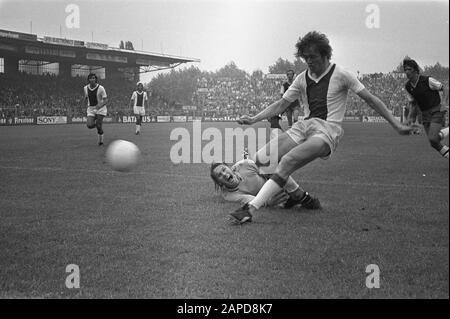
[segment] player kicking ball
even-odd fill
[[[104,87],[99,84],[97,77],[94,73],[88,74],[88,84],[84,88],[84,102],[88,101],[87,102],[87,127],[90,129],[97,128],[98,138],[98,144],[99,146],[103,145],[104,141],[104,132],[102,127],[103,119],[107,114],[107,109],[106,105],[107,101],[107,95]]]
[[[131,97],[130,104],[133,108],[133,111],[135,115],[136,119],[136,129],[135,134],[138,135],[140,134],[142,121],[142,117],[145,116],[145,112],[146,104],[148,100],[147,94],[144,90],[143,91],[144,87],[142,82],[138,82],[137,85],[137,90],[133,92]]]
[[[400,135],[409,135],[415,128],[404,125],[395,119],[382,101],[370,93],[354,75],[335,64],[330,62],[332,51],[328,38],[324,34],[314,31],[307,34],[296,43],[297,57],[301,57],[307,64],[307,69],[298,76],[280,99],[255,116],[244,115],[238,120],[239,124],[252,124],[282,113],[294,101],[300,98],[304,101],[305,119],[297,121],[290,129],[279,135],[277,139],[273,139],[256,153],[256,165],[261,165],[260,159],[264,158],[264,154],[273,154],[278,150],[278,164],[273,175],[263,186],[252,200],[231,214],[235,222],[240,224],[251,221],[254,213],[263,206],[271,198],[285,187],[292,173],[318,158],[327,159],[332,155],[343,135],[342,122],[345,114],[348,91],[353,91],[386,120]]]
[[[413,123],[419,109],[422,115],[422,122],[429,141],[431,146],[445,158],[449,160],[449,147],[441,143],[449,134],[449,128],[442,129],[445,123],[445,111],[441,105],[441,98],[440,93],[442,94],[444,87],[442,83],[431,77],[420,75],[420,70],[417,62],[411,59],[405,59],[403,62],[403,68],[408,80],[405,86],[410,104],[410,111],[408,115],[407,123]]]

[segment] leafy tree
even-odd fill
[[[269,73],[274,74],[284,74],[289,70],[294,70],[295,74],[299,74],[306,69],[307,65],[300,60],[302,59],[296,59],[292,62],[286,59],[284,59],[280,57],[273,65],[269,66]]]
[[[168,73],[164,74],[160,74],[149,83],[152,91],[152,96],[166,101],[170,105],[175,105],[175,103],[187,104],[191,104],[195,93],[197,89],[197,81],[202,76],[202,72],[197,67],[191,66],[190,68],[178,70],[172,70]]]
[[[216,72],[216,76],[219,77],[238,78],[236,79],[244,78],[248,75],[247,74],[244,70],[239,69],[236,64],[232,61],[226,65],[222,68],[220,69]]]
[[[259,80],[263,79],[264,75],[262,71],[260,70],[256,70],[252,72],[251,77],[253,79],[259,79]]]
[[[424,74],[429,75],[433,77],[442,81],[448,81],[449,77],[449,67],[446,67],[442,66],[438,61],[435,65],[431,66],[425,66],[424,69]]]
[[[274,74],[282,74],[286,73],[286,71],[290,69],[294,70],[295,67],[293,63],[286,59],[282,59],[281,56],[273,65],[269,66],[269,73]]]
[[[419,64],[420,73],[431,76],[439,80],[444,81],[448,81],[449,75],[449,67],[442,66],[439,62],[435,62],[437,63],[434,65],[428,65],[421,67]],[[410,57],[406,55],[395,69],[394,72],[404,73],[403,66],[403,60],[406,59],[410,59]]]

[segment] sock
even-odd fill
[[[441,140],[446,138],[447,136],[448,138],[449,132],[449,127],[445,128],[441,130],[440,129],[439,135],[441,139]]]
[[[440,154],[445,158],[449,159],[449,147],[445,146],[443,146],[440,151]]]
[[[140,125],[136,125],[136,132],[140,132]]]
[[[98,134],[98,137],[99,143],[103,143],[103,139],[104,135],[102,134]]]
[[[248,203],[257,209],[258,209],[264,205],[267,201],[275,195],[279,193],[282,189],[276,182],[271,179],[269,179],[263,186],[253,200]]]
[[[289,177],[287,180],[286,185],[285,183],[284,189],[286,192],[291,193],[295,191],[299,188],[299,186],[292,177]]]

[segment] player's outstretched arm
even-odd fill
[[[268,118],[272,117],[281,113],[290,105],[290,102],[286,100],[282,97],[281,99],[273,103],[266,108],[255,116],[251,117],[252,116],[245,115],[240,117],[237,122],[240,124],[246,124],[250,125]]]
[[[401,135],[407,135],[411,133],[416,128],[409,126],[403,125],[402,123],[395,119],[393,115],[389,111],[384,103],[377,97],[370,93],[367,89],[364,89],[358,93],[359,98],[360,97],[373,109],[385,119],[386,119],[391,126]]]

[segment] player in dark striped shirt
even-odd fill
[[[411,110],[408,115],[408,123],[412,122],[419,110],[422,114],[422,120],[424,128],[431,146],[441,154],[444,158],[449,159],[449,147],[440,142],[449,135],[449,128],[441,129],[445,124],[445,112],[441,104],[441,98],[440,94],[444,89],[443,84],[433,78],[428,76],[420,75],[420,70],[417,62],[411,59],[405,59],[403,62],[403,68],[408,80],[405,86],[407,92]]]

